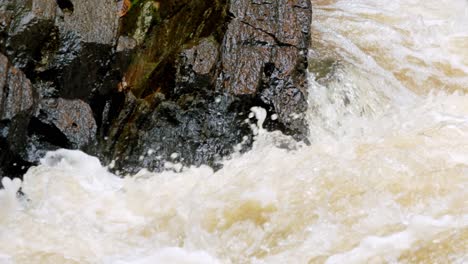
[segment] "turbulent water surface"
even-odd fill
[[[5,190],[0,191],[0,263],[114,263],[422,263],[468,263],[468,94],[468,0],[341,0],[315,0],[314,5],[314,29],[312,58],[326,58],[333,69],[333,74],[316,81],[314,74],[310,76],[310,110],[307,114],[311,129],[311,146],[296,145],[279,134],[260,131],[253,150],[226,161],[223,169],[215,172],[205,167],[155,174],[143,171],[134,177],[121,179],[108,172],[97,159],[77,152],[63,150],[47,154],[40,166],[30,169],[22,182],[3,179]],[[20,186],[24,196],[15,195]],[[158,155],[150,151],[145,155]]]

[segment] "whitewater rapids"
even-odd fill
[[[314,6],[312,58],[328,57],[335,62],[333,74],[325,81],[316,81],[314,75],[310,75],[310,111],[306,114],[311,130],[311,146],[298,145],[278,133],[268,133],[260,129],[252,151],[225,161],[223,169],[214,172],[208,167],[182,168],[180,172],[151,173],[144,170],[132,177],[120,178],[110,173],[97,159],[76,151],[62,150],[48,153],[40,166],[31,168],[24,176],[24,181],[3,179],[4,190],[0,191],[0,264],[74,263],[78,264],[227,263],[468,263],[468,94],[468,0],[397,0],[393,1],[363,0],[315,0]],[[256,116],[261,116],[261,109],[255,109]],[[177,170],[178,164],[167,164]],[[159,155],[149,151],[144,155]],[[16,195],[20,187],[23,195]]]

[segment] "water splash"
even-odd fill
[[[210,167],[188,168],[156,174],[143,170],[132,178],[118,178],[108,172],[97,159],[76,151],[61,150],[47,154],[40,166],[29,169],[22,183],[5,179],[3,183],[6,189],[0,191],[0,263],[302,263],[464,263],[468,261],[468,97],[466,93],[466,45],[468,13],[467,1],[394,1],[387,3],[376,1],[324,1],[315,1],[314,57],[329,56],[338,62],[331,77],[320,82],[311,76],[309,121],[311,128],[311,146],[282,147],[296,144],[280,133],[258,133],[252,151],[225,161],[223,169],[215,172]],[[254,108],[259,120],[264,118],[262,109]],[[15,196],[20,187],[25,196]],[[408,69],[404,78],[398,72]]]

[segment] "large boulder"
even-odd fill
[[[310,39],[311,5],[308,0],[176,0],[140,0],[136,1],[96,0],[0,0],[0,55],[0,81],[0,174],[12,176],[21,175],[28,166],[35,164],[45,151],[61,148],[81,149],[101,157],[106,163],[115,160],[116,168],[125,172],[134,172],[143,166],[154,171],[164,169],[164,160],[171,160],[187,165],[208,164],[217,168],[220,158],[230,155],[237,144],[242,143],[243,149],[248,149],[253,136],[248,119],[250,108],[254,106],[264,107],[268,114],[265,127],[270,130],[278,129],[300,140],[305,139],[308,132],[302,115],[307,107],[307,51]]]
[[[123,88],[125,95],[116,103],[110,103],[108,108],[121,113],[107,119],[106,140],[102,141],[108,161],[115,160],[118,168],[127,172],[134,172],[142,166],[153,170],[163,169],[164,160],[172,160],[187,165],[209,164],[216,167],[219,159],[233,152],[234,146],[244,141],[244,148],[251,144],[252,132],[245,121],[252,106],[261,106],[267,109],[270,116],[275,114],[278,118],[267,118],[266,127],[271,130],[279,129],[299,140],[305,139],[308,132],[302,113],[307,109],[307,51],[310,40],[311,6],[308,0],[288,1],[284,0],[266,1],[233,0],[229,3],[220,0],[208,5],[202,1],[179,1],[180,7],[168,1],[161,1],[155,8],[151,1],[143,1],[133,10],[140,16],[130,13],[126,24],[128,37],[133,37],[142,47],[126,72]],[[143,23],[137,21],[152,21],[147,29],[141,29]],[[138,36],[142,32],[150,36],[141,42]],[[187,23],[179,23],[182,17]]]
[[[123,58],[129,57],[130,53],[115,52],[118,38],[119,11],[123,2],[110,0],[0,0],[0,65],[0,77],[3,82],[0,86],[0,158],[1,174],[12,176],[21,175],[30,164],[35,164],[46,151],[61,148],[78,148],[83,149],[95,142],[97,127],[95,116],[100,114],[100,108],[91,106],[100,105],[101,99],[115,89],[122,76],[120,67],[124,67]]]

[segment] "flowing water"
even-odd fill
[[[142,171],[134,177],[121,179],[108,172],[97,159],[75,151],[62,150],[49,153],[39,166],[29,170],[23,181],[3,179],[5,190],[0,191],[0,263],[102,263],[106,264],[181,263],[468,263],[468,94],[468,1],[464,0],[315,0],[314,5],[312,61],[325,58],[332,71],[325,76],[310,75],[310,110],[307,114],[311,129],[311,146],[296,145],[278,133],[267,133],[260,129],[253,150],[226,161],[223,169],[215,172],[206,167],[184,169],[178,173],[170,171],[158,174]],[[15,195],[20,186],[24,196]],[[261,116],[261,109],[255,109],[256,116]]]

